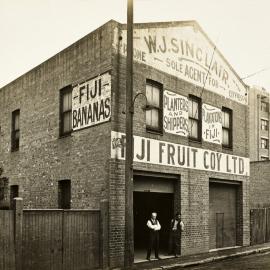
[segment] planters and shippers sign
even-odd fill
[[[212,106],[207,104],[203,104],[202,107],[202,136],[203,140],[212,143],[221,144],[222,142],[222,113],[221,109]]]
[[[188,99],[185,97],[169,91],[164,91],[163,100],[163,127],[165,132],[183,136],[188,136]]]
[[[192,147],[185,145],[171,143],[137,136],[134,136],[134,161],[139,162],[183,168],[217,172],[238,175],[249,176],[249,159],[247,158],[214,151]],[[125,135],[126,134],[112,131],[111,134],[111,158],[125,160]]]
[[[134,60],[145,64],[189,82],[201,87],[205,87],[207,89],[232,100],[242,104],[247,105],[248,101],[247,91],[245,86],[214,46],[196,25],[182,25],[173,27],[154,28],[134,29]],[[122,40],[118,43],[118,35],[115,30],[115,49],[119,45],[120,54],[126,55],[126,29],[121,31]]]
[[[72,126],[73,130],[77,130],[95,125],[109,121],[111,116],[111,76],[108,72],[102,75],[95,78],[79,84],[74,87],[72,93]]]

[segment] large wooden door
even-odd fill
[[[209,221],[210,243],[210,249],[220,248],[227,247],[231,247],[236,245],[236,234],[237,218],[236,203],[237,189],[238,185],[223,184],[210,182],[209,193],[209,205],[210,217]]]
[[[23,270],[77,270],[94,269],[100,267],[100,223],[100,211],[80,210],[25,210],[23,220]]]

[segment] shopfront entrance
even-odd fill
[[[152,212],[156,212],[161,226],[160,235],[160,253],[161,257],[167,256],[168,252],[168,246],[170,227],[170,221],[174,214],[174,197],[175,181],[166,179],[161,179],[157,177],[136,176],[134,180],[134,195],[133,199],[134,223],[134,244],[135,260],[143,260],[146,258],[146,254],[148,235],[148,229],[146,224],[151,215]]]

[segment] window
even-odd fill
[[[268,149],[268,139],[264,138],[261,138],[261,148],[264,149]]]
[[[266,130],[267,132],[268,128],[268,120],[262,119],[261,120],[261,130]]]
[[[153,81],[147,80],[146,85],[146,90],[147,104],[149,109],[146,112],[146,126],[147,130],[153,131],[162,132],[162,112],[163,114],[162,107],[162,100],[163,88],[161,84]]]
[[[72,129],[72,87],[70,86],[68,86],[60,90],[60,136],[63,136],[68,135],[71,133]]]
[[[15,205],[14,198],[19,197],[19,186],[17,185],[11,185],[10,188],[10,207],[13,211],[15,209]]]
[[[20,132],[20,110],[16,110],[12,112],[12,126],[11,143],[11,151],[15,151],[19,150]]]
[[[71,187],[70,180],[60,180],[58,183],[58,207],[61,209],[70,209],[71,197]]]
[[[197,97],[189,95],[189,138],[193,140],[201,141],[201,99]]]
[[[261,156],[261,161],[264,161],[269,160],[269,157],[265,156]]]
[[[225,147],[232,148],[232,112],[230,109],[223,107],[222,110],[222,145]]]
[[[261,111],[266,112],[268,112],[268,108],[269,104],[267,102],[261,101]]]

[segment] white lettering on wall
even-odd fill
[[[134,161],[152,164],[162,165],[208,171],[237,175],[249,176],[249,158],[214,151],[205,149],[192,147],[185,145],[178,144],[162,141],[136,136],[134,136]],[[116,159],[125,159],[125,135],[126,134],[112,131],[111,134],[111,158]]]
[[[212,106],[207,104],[203,104],[202,107],[202,136],[203,140],[209,142],[219,144],[223,143],[222,142],[222,113],[221,109]]]
[[[248,99],[246,87],[220,54],[201,31],[191,26],[177,26],[173,27],[134,29],[134,60],[153,67],[157,69],[170,74],[211,91],[237,102],[246,105],[248,104]],[[121,32],[122,39],[119,44],[120,53],[126,56],[126,29]],[[115,48],[118,43],[118,38],[115,38]]]
[[[163,100],[163,127],[165,132],[183,136],[188,136],[188,98],[169,91],[164,91]]]
[[[111,76],[108,72],[102,75],[95,78],[79,84],[74,87],[72,93],[72,126],[73,130],[78,130],[83,128],[92,126],[109,121],[111,116]]]

